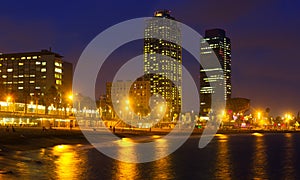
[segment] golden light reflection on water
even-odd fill
[[[256,133],[252,133],[253,136],[262,137],[263,135],[263,134],[255,132]]]
[[[78,176],[81,172],[80,173],[81,161],[79,157],[78,159],[78,155],[76,151],[76,150],[70,148],[73,146],[65,145],[58,145],[53,148],[53,155],[57,157],[58,158],[54,161],[55,167],[56,179],[64,179],[62,180],[71,179],[76,179],[80,178]]]
[[[129,180],[134,179],[139,179],[142,169],[141,171],[138,167],[138,164],[134,163],[129,163],[120,161],[116,161],[116,170],[113,174],[114,179],[125,179]],[[169,157],[165,157],[167,158],[160,159],[153,162],[152,163],[154,167],[149,168],[149,177],[146,178],[157,179],[171,179],[175,177],[172,174],[172,169],[169,167],[171,166]],[[118,151],[118,156],[120,157],[122,156],[123,161],[137,161],[137,156],[136,158],[137,153],[136,144],[134,143],[139,143],[129,138],[123,138],[117,142],[120,148]],[[166,140],[164,139],[160,139],[159,140],[160,136],[154,136],[151,138],[155,139],[155,150],[154,155],[157,157],[161,157],[160,154],[165,154],[168,149],[168,144]]]
[[[136,142],[129,138],[122,138],[122,139],[117,141],[117,143],[119,146],[118,154],[119,158],[120,159],[121,159],[125,162],[129,162],[136,161],[136,157],[135,146]]]
[[[113,174],[114,176],[113,180],[114,179],[125,179],[129,180],[136,179],[138,175],[138,173],[137,164],[133,163],[128,163],[120,161],[117,161],[116,168],[116,172]],[[134,160],[136,158],[135,156],[136,152],[135,154],[134,142],[129,138],[123,138],[117,142],[120,148],[117,155],[126,161]]]
[[[228,148],[228,137],[227,135],[219,134],[214,135],[217,137],[218,147],[216,155],[216,162],[215,175],[216,179],[222,179],[226,180],[227,179],[231,179],[231,171],[232,167],[231,166]]]
[[[284,163],[283,164],[285,165],[283,170],[285,179],[296,179],[295,172],[295,168],[292,160],[293,160],[295,156],[295,152],[293,144],[293,135],[290,133],[286,133],[285,135],[286,143],[285,143],[286,145],[284,149],[285,149]]]
[[[259,134],[252,134],[256,136],[255,141],[255,149],[253,161],[253,179],[268,179],[268,175],[266,171],[268,165],[267,162],[266,147],[263,134]]]
[[[118,160],[117,167],[117,172],[115,173],[114,174],[115,177],[112,179],[121,179],[132,180],[138,178],[137,174],[138,176],[137,164],[133,163],[127,163],[119,161]]]
[[[224,134],[215,134],[215,137],[218,137],[218,139],[228,139],[228,136]]]
[[[155,169],[154,174],[153,172],[154,179],[173,179],[175,178],[173,174],[171,173],[173,172],[171,166],[171,160],[170,156],[167,156],[167,157],[157,160],[154,163],[154,168],[152,169]],[[168,149],[169,148],[168,143],[165,139],[157,139],[156,142],[155,146],[156,152],[155,152],[157,157],[159,157],[161,153],[164,154],[165,154]]]

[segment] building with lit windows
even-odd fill
[[[56,53],[47,50],[43,50],[39,52],[27,52],[21,53],[1,54],[0,57],[0,83],[1,99],[5,100],[7,96],[11,96],[15,102],[28,103],[33,100],[39,101],[38,104],[43,104],[46,98],[47,93],[51,88],[55,88],[58,95],[56,101],[61,103],[62,94],[67,91],[70,92],[72,89],[72,64],[64,62],[63,63],[62,56]],[[66,74],[63,73],[66,71]]]
[[[204,69],[205,68],[200,67],[200,116],[207,116],[210,111],[211,105],[211,98],[213,93],[215,93],[215,89],[220,85],[220,86],[224,87],[224,95],[223,100],[228,101],[231,97],[231,44],[230,40],[226,35],[224,30],[220,29],[205,30],[205,37],[201,41],[201,49],[200,60],[205,58],[209,59],[212,53],[216,53],[215,54],[220,62],[221,68],[213,67],[208,68]],[[224,75],[222,77],[217,74],[221,74],[220,73]]]
[[[141,77],[134,81],[131,87],[130,88],[129,94],[130,106],[136,114],[140,116],[140,117],[145,116],[146,116],[150,113],[151,109],[150,110],[149,104],[151,96],[151,90],[150,81],[144,79],[144,77]]]
[[[171,12],[167,10],[162,10],[154,12],[154,17],[146,21],[146,25],[144,33],[144,73],[146,76],[151,74],[150,80],[151,92],[152,95],[160,95],[166,100],[167,104],[167,108],[166,113],[168,116],[167,121],[172,120],[175,114],[179,115],[181,108],[181,103],[182,89],[181,85],[182,77],[182,59],[181,36],[180,28],[178,22],[174,21],[176,19],[171,16]]]
[[[107,115],[106,119],[112,119],[117,118],[115,115],[117,110],[120,116],[125,113],[128,113],[132,115],[131,117],[134,117],[134,114],[139,117],[147,115],[150,111],[149,100],[151,96],[150,91],[150,81],[144,81],[143,78],[138,78],[135,82],[130,81],[126,81],[106,82],[106,98],[101,98],[106,100],[105,108],[103,108],[103,112]]]

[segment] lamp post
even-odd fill
[[[72,107],[73,99],[73,95],[71,92],[68,96],[69,106],[69,110],[67,111],[70,111],[70,109],[72,113],[72,110],[73,105]],[[68,112],[68,115],[70,115],[70,112]]]
[[[9,104],[10,100],[11,102],[12,97],[11,96],[7,96],[6,100],[7,102],[7,111],[9,111],[10,102]]]
[[[292,115],[288,113],[286,113],[285,116],[286,128],[289,129],[290,120],[292,120]]]

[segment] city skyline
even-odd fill
[[[193,0],[153,1],[128,0],[124,1],[56,1],[5,1],[1,3],[0,26],[0,179],[184,179],[300,179],[300,100],[300,78],[299,74],[300,56],[298,52],[300,23],[300,1],[292,0],[239,1],[233,0],[222,1],[218,0],[197,1]]]
[[[33,51],[51,47],[60,54],[64,54],[66,60],[75,63],[79,57],[86,44],[97,34],[109,26],[127,19],[144,16],[151,16],[155,9],[170,9],[179,20],[191,26],[201,33],[206,29],[219,28],[225,29],[232,41],[234,62],[231,66],[234,70],[232,75],[233,97],[243,97],[251,99],[251,105],[262,110],[269,106],[272,114],[277,115],[289,111],[296,114],[299,110],[300,105],[298,101],[299,97],[297,90],[299,79],[297,73],[299,65],[296,47],[299,38],[296,34],[300,24],[297,18],[299,2],[271,1],[262,2],[258,1],[253,1],[245,3],[235,2],[233,7],[231,3],[221,2],[218,7],[213,6],[217,1],[203,2],[185,2],[175,1],[171,4],[164,2],[153,2],[147,3],[139,2],[131,8],[126,9],[121,5],[116,7],[113,2],[93,2],[89,4],[80,5],[75,3],[70,6],[65,2],[60,2],[60,6],[51,5],[41,8],[42,4],[30,2],[22,2],[15,6],[10,2],[5,2],[4,6],[9,7],[2,11],[1,19],[3,24],[0,48],[1,53]],[[131,56],[135,52],[128,52],[121,48],[118,56],[113,56],[109,59],[116,64],[122,61],[117,58],[120,54],[126,57]],[[46,11],[55,8],[58,12],[54,14],[50,14]],[[79,6],[85,13],[77,14]],[[127,1],[118,4],[126,4],[131,2]]]

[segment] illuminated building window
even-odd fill
[[[33,57],[28,56],[30,57],[27,57],[27,59],[31,59]]]
[[[35,87],[35,89],[40,89],[40,87]]]
[[[37,59],[37,56],[33,56],[32,59]]]
[[[60,74],[55,73],[55,78],[61,79],[62,77],[62,75]]]
[[[19,77],[24,77],[24,75],[19,75]]]
[[[46,68],[42,68],[41,71],[42,72],[46,72]]]
[[[13,72],[13,69],[9,68],[11,69],[7,69],[7,72]]]
[[[30,81],[30,83],[35,83],[35,81]]]
[[[59,85],[63,84],[62,83],[61,80],[56,80],[56,84]]]
[[[21,57],[21,60],[25,60],[27,58],[25,57]]]
[[[24,64],[25,63],[20,63],[22,62],[18,63],[19,66],[23,66]]]
[[[55,66],[62,67],[62,63],[56,62],[55,61]]]
[[[55,72],[58,73],[62,73],[62,69],[58,68],[55,68]]]
[[[23,87],[18,87],[18,89],[23,89]]]
[[[35,77],[35,75],[33,74],[31,75],[29,76],[31,77]]]
[[[45,66],[46,64],[46,62],[42,62],[42,65]]]
[[[42,63],[38,61],[37,60],[35,64],[38,65],[40,65]]]
[[[7,78],[7,76],[6,75],[2,75],[2,78]]]
[[[22,81],[17,82],[20,84],[21,84],[25,83]]]

